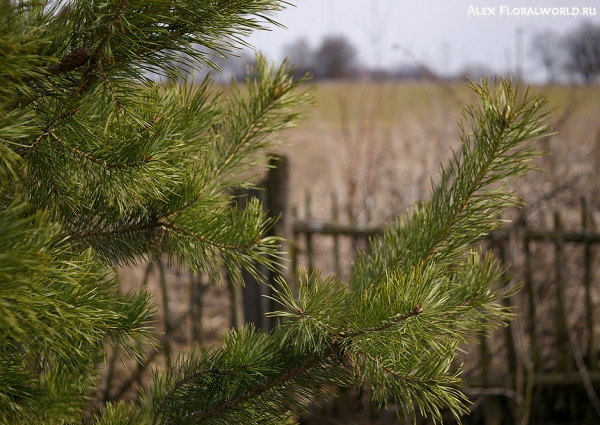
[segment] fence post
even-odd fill
[[[339,235],[336,234],[333,236],[334,240],[334,252],[335,272],[337,277],[341,278],[340,252],[339,241]],[[339,209],[337,192],[333,191],[331,195],[332,203],[332,219],[334,223],[339,224]]]
[[[481,371],[481,375],[483,379],[483,386],[487,387],[491,386],[491,378],[490,371],[491,355],[488,342],[489,338],[489,335],[483,334],[478,334],[479,343],[480,365]],[[477,423],[482,423],[486,425],[491,423],[491,419],[497,410],[497,401],[491,397],[485,397],[482,402],[481,407],[477,412],[477,416],[473,419]],[[492,246],[487,246],[487,244],[482,246],[484,251],[493,249]]]
[[[517,367],[517,358],[515,344],[510,326],[508,326],[503,329],[507,350],[507,360],[509,372],[513,386],[515,384],[515,379]],[[511,230],[508,234],[508,239],[499,245],[500,253],[500,260],[503,264],[507,264],[510,259],[510,251],[507,256],[508,249],[510,246]],[[505,298],[501,301],[506,307],[510,308],[513,304],[512,298]]]
[[[306,237],[306,251],[308,263],[308,268],[309,274],[313,272],[313,261],[312,238],[312,233],[309,231],[305,233]],[[311,195],[308,189],[305,189],[305,219],[307,223],[310,223],[311,217]]]
[[[525,210],[523,213],[523,248],[524,252],[523,275],[524,285],[528,298],[529,322],[530,341],[531,345],[532,353],[533,370],[536,372],[539,370],[541,358],[539,349],[537,323],[536,320],[536,309],[535,292],[533,283],[531,265],[530,240],[527,234],[529,229]]]
[[[274,224],[271,234],[283,238],[281,244],[280,255],[284,255],[289,262],[290,256],[290,240],[292,236],[290,211],[289,210],[289,159],[284,155],[276,154],[272,154],[269,163],[270,166],[265,183],[265,187],[267,196],[266,203],[267,208],[271,217],[279,217],[278,221]],[[278,268],[278,272],[284,277],[286,281],[291,282],[291,272],[296,272],[293,270],[289,270],[285,264]]]
[[[243,289],[241,285],[235,285],[229,278],[227,274],[223,272],[227,280],[227,284],[229,288],[231,307],[232,311],[231,320],[231,326],[240,329],[244,327],[245,323],[244,298],[243,293]]]
[[[237,198],[238,208],[244,208],[250,197],[257,197],[270,218],[278,218],[271,229],[262,237],[275,236],[282,238],[279,254],[281,258],[295,260],[295,252],[289,252],[295,248],[289,240],[292,236],[291,221],[288,210],[289,200],[289,161],[286,156],[272,153],[269,157],[269,170],[261,185],[266,190],[239,190],[234,193]],[[276,309],[274,301],[267,297],[271,292],[269,285],[259,284],[247,271],[243,269],[242,274],[245,284],[243,288],[231,287],[232,321],[234,326],[241,327],[247,322],[253,322],[255,326],[265,331],[271,330],[274,323],[272,318],[266,317],[266,313]],[[289,270],[286,264],[280,264],[275,273],[260,264],[257,268],[266,278],[270,285],[275,285],[276,275],[280,275],[290,284],[296,281],[293,278],[295,270]]]
[[[259,284],[247,270],[243,268],[242,273],[242,277],[244,281],[244,286],[236,285],[230,281],[233,313],[232,317],[234,326],[239,327],[243,327],[245,323],[252,322],[258,328],[269,331],[269,323],[264,316],[265,310],[265,301],[262,296],[265,285]],[[265,191],[254,189],[248,190],[237,190],[234,194],[237,198],[238,209],[244,209],[247,203],[250,198],[255,197],[259,199],[263,207],[266,207],[265,198]],[[257,265],[258,270],[267,277],[269,271],[263,265]]]
[[[366,215],[365,220],[365,222],[368,226],[371,222],[372,217],[371,210],[372,204],[370,201],[373,199],[369,197],[366,197],[364,201],[364,210]],[[370,252],[369,236],[365,236],[363,239],[363,244],[365,253],[369,254]]]
[[[234,284],[224,267],[223,270],[223,274],[229,289],[231,306],[231,326],[239,329],[243,328],[246,322],[248,312],[245,309],[245,302],[246,288],[238,284]],[[236,189],[233,194],[238,210],[245,208],[248,200],[249,193],[247,191],[240,189]]]
[[[188,273],[189,281],[189,293],[190,303],[189,307],[190,311],[189,320],[190,323],[189,328],[189,337],[190,349],[196,341],[201,345],[204,344],[204,333],[202,315],[203,317],[203,297],[206,287],[203,283],[201,275],[195,273],[190,270]]]
[[[270,236],[276,236],[282,238],[279,253],[286,263],[280,264],[275,273],[271,272],[267,273],[267,282],[272,286],[276,286],[276,278],[278,274],[289,284],[293,286],[295,270],[289,270],[289,265],[292,233],[289,206],[289,159],[284,155],[271,153],[269,163],[270,167],[264,184],[266,191],[266,206],[270,217],[279,217],[269,233]],[[277,310],[276,302],[266,296],[271,295],[271,288],[266,285],[260,285],[259,289],[261,296],[260,300],[263,329],[267,331],[273,328],[274,319],[265,316],[266,312]]]
[[[563,260],[563,229],[559,212],[554,212],[554,233],[555,255],[555,273],[556,309],[557,351],[557,369],[561,372],[566,371],[571,369],[571,364],[569,360],[569,340],[568,331],[566,327],[566,315],[564,297],[564,283],[562,262]]]
[[[594,330],[594,306],[592,300],[591,288],[592,276],[592,256],[591,245],[589,241],[585,238],[584,247],[584,278],[587,327],[588,329],[588,368],[593,371],[598,369],[597,361],[596,342]],[[591,229],[590,229],[588,216],[589,214],[585,198],[582,198],[582,233],[584,237],[588,235]]]
[[[521,409],[520,425],[527,425],[531,415],[536,373],[539,369],[540,365],[540,355],[537,334],[535,293],[533,285],[531,266],[530,241],[528,235],[527,210],[523,209],[520,221],[522,225],[522,239],[523,259],[522,268],[524,289],[527,295],[529,315],[528,320],[528,330],[530,335],[531,357],[531,362],[528,362],[528,369],[525,378],[525,385],[523,399],[523,404]]]
[[[596,175],[600,173],[600,129],[599,127],[596,131],[595,150],[595,169]]]
[[[515,341],[513,338],[512,324],[503,329],[504,336],[507,352],[507,359],[508,373],[510,385],[515,392],[519,393],[517,374],[518,376],[518,358],[516,350]],[[510,229],[506,238],[499,246],[501,263],[506,264],[512,260],[511,255],[511,241],[514,231]],[[498,401],[494,399],[495,412],[491,405],[488,406],[488,414],[486,417],[486,423],[497,423],[497,417],[502,410],[498,408]],[[509,308],[514,305],[513,297],[505,297],[502,301],[503,305]],[[513,417],[518,420],[519,408],[514,409],[510,406]],[[507,281],[506,286],[510,285],[510,281]],[[489,416],[489,411],[491,411],[493,415]]]
[[[514,360],[513,382],[516,393],[525,401],[528,381],[527,378],[533,374],[526,374],[526,369],[529,371],[532,367],[527,356],[523,341],[522,322],[518,316],[510,324],[507,328],[511,331],[506,335],[511,337]],[[507,245],[508,247],[508,257],[514,271],[514,274],[509,285],[512,285],[522,278],[522,254],[520,254],[522,233],[522,220],[516,220],[509,229]],[[516,405],[514,418],[519,422],[526,416],[528,408],[526,404],[521,402]],[[514,294],[509,299],[511,305],[515,305],[522,306],[522,295],[518,294]]]
[[[156,262],[159,274],[159,280],[162,302],[164,332],[167,338],[163,344],[163,351],[165,356],[167,371],[170,370],[171,364],[171,347],[170,338],[173,331],[170,321],[170,313],[168,291],[164,267],[162,260],[162,258],[158,258]]]
[[[554,217],[554,225],[553,238],[555,246],[555,275],[556,307],[557,361],[557,368],[558,372],[570,372],[572,368],[569,331],[567,325],[565,298],[565,285],[563,268],[564,254],[564,231],[559,213],[555,210]],[[575,392],[562,388],[556,393],[556,398],[554,402],[554,412],[569,412],[571,415],[576,410],[577,402]]]
[[[298,286],[298,258],[299,248],[298,243],[299,237],[299,233],[296,229],[295,224],[293,226],[293,238],[290,243],[291,269],[291,279],[289,283],[291,286],[293,283],[293,287],[297,292]],[[293,223],[297,223],[298,215],[297,208],[294,206],[292,210]]]

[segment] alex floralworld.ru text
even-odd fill
[[[520,16],[525,17],[567,17],[590,16],[596,16],[596,7],[510,7],[506,6],[492,7],[477,7],[470,5],[466,14],[469,16],[505,16],[516,17]]]

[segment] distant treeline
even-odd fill
[[[485,65],[477,64],[466,65],[462,70],[451,75],[446,73],[442,75],[426,64],[420,61],[410,52],[409,48],[394,44],[391,49],[401,49],[405,55],[406,61],[392,68],[378,69],[369,68],[359,62],[357,49],[348,39],[341,35],[324,37],[318,46],[314,47],[305,39],[301,38],[284,47],[284,54],[295,68],[294,75],[297,79],[309,72],[315,80],[356,79],[367,77],[373,80],[463,80],[468,77],[473,79],[498,74],[513,74],[513,70],[506,72],[492,69]],[[600,25],[585,22],[564,36],[550,30],[535,33],[529,37],[524,50],[528,58],[545,71],[547,83],[566,83],[593,84],[600,81]],[[215,80],[222,81],[231,79],[238,80],[243,78],[245,68],[254,64],[254,56],[251,52],[243,51],[234,56],[225,57],[215,52],[213,62],[223,71]],[[194,79],[201,79],[205,77],[209,68],[202,72],[192,71],[187,68],[185,58],[178,58],[183,75],[192,74]],[[528,78],[526,72],[520,77]]]

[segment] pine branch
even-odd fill
[[[356,353],[368,360],[376,367],[381,367],[386,373],[400,381],[418,385],[419,386],[436,386],[441,384],[448,385],[448,380],[446,376],[442,376],[433,378],[424,378],[414,375],[409,375],[400,373],[382,363],[381,360],[362,350],[356,350]],[[455,379],[454,383],[456,384],[460,381]]]
[[[246,250],[258,245],[264,242],[260,235],[257,239],[248,243],[235,245],[228,244],[224,244],[213,241],[201,235],[176,225],[169,223],[164,223],[163,227],[186,236],[190,236],[196,239],[201,242],[206,243],[210,245],[223,250],[238,251]]]
[[[51,76],[70,72],[85,65],[89,61],[91,57],[87,48],[85,47],[80,47],[73,50],[61,59],[58,64],[39,70],[37,74],[32,74],[10,77],[9,76],[9,81],[15,83],[26,83],[32,81],[37,80]]]
[[[107,346],[140,361],[142,344],[149,344],[147,322],[152,312],[146,292],[122,296],[117,291],[112,266],[150,257],[166,249],[169,255],[215,277],[225,265],[239,281],[242,267],[259,276],[258,264],[273,267],[277,258],[277,238],[263,236],[274,221],[266,217],[259,202],[252,201],[244,211],[231,206],[230,188],[248,185],[244,172],[265,160],[263,149],[281,143],[275,133],[294,124],[298,114],[292,109],[309,98],[292,92],[299,84],[289,79],[287,65],[276,69],[261,58],[247,95],[222,96],[211,89],[208,78],[201,86],[160,86],[149,81],[144,72],[151,69],[166,75],[178,68],[173,54],[186,54],[194,68],[212,64],[206,53],[207,49],[225,53],[244,43],[240,37],[272,21],[260,12],[279,11],[285,2],[266,0],[147,2],[139,0],[20,2],[0,8],[0,44],[5,55],[0,67],[0,138],[0,176],[7,185],[2,190],[0,216],[0,275],[7,283],[0,290],[0,423],[69,423],[80,420],[88,396],[96,385],[97,369]],[[94,419],[96,424],[152,422],[130,406],[109,403]],[[23,201],[40,214],[30,214],[25,207],[13,207]],[[188,381],[203,379],[192,374]],[[225,171],[213,168],[223,163]]]
[[[419,303],[414,307],[412,311],[404,314],[398,314],[390,321],[381,325],[381,326],[367,328],[355,331],[348,332],[344,332],[340,333],[340,336],[345,339],[347,338],[349,339],[366,334],[380,332],[388,330],[412,317],[416,317],[423,313],[423,303]]]
[[[463,127],[461,155],[453,158],[448,169],[452,182],[447,181],[446,171],[442,168],[440,184],[432,190],[431,201],[415,206],[414,213],[406,223],[399,222],[394,226],[388,226],[383,239],[370,244],[373,253],[369,259],[363,254],[355,268],[357,274],[352,283],[381,281],[390,267],[407,270],[420,264],[425,265],[433,260],[434,256],[460,256],[487,233],[500,225],[499,215],[505,209],[518,203],[518,198],[494,184],[501,185],[503,180],[516,178],[529,168],[527,164],[533,153],[530,147],[522,146],[528,139],[546,137],[549,133],[544,121],[545,115],[543,108],[547,101],[544,95],[530,97],[527,92],[522,103],[517,103],[517,90],[512,88],[508,82],[502,81],[498,84],[496,96],[492,95],[487,82],[477,85],[473,83],[471,87],[482,99],[482,109],[467,108],[464,114],[472,126],[473,136],[468,135]],[[402,238],[401,244],[391,251],[385,240]],[[469,227],[462,223],[468,218],[471,222]]]
[[[515,196],[501,184],[503,180],[520,175],[535,152],[523,143],[547,134],[540,108],[544,99],[526,97],[522,103],[516,103],[516,94],[507,82],[500,82],[496,98],[492,97],[485,83],[472,87],[482,98],[482,109],[467,109],[464,115],[473,119],[473,137],[464,135],[461,155],[453,158],[447,180],[443,168],[441,184],[433,191],[431,202],[417,206],[407,220],[387,229],[383,239],[372,242],[372,256],[362,255],[355,267],[355,277],[348,288],[334,279],[321,280],[318,274],[301,279],[297,299],[283,281],[271,297],[286,309],[269,315],[280,317],[280,325],[267,338],[266,346],[255,353],[250,347],[256,343],[251,335],[230,341],[226,350],[216,352],[220,362],[235,361],[226,354],[248,349],[248,375],[238,377],[233,391],[224,380],[214,379],[186,387],[178,393],[166,391],[171,397],[154,421],[166,423],[179,419],[223,423],[244,415],[249,423],[259,423],[257,418],[277,418],[278,412],[302,407],[298,398],[316,397],[327,383],[359,384],[368,379],[377,400],[386,404],[389,395],[409,413],[417,406],[423,414],[441,421],[441,409],[446,406],[457,417],[465,412],[465,398],[456,387],[458,376],[449,372],[458,343],[465,340],[469,332],[482,332],[507,320],[511,312],[499,302],[508,292],[494,288],[504,282],[503,269],[491,255],[483,256],[472,246],[487,230],[498,226],[497,213],[516,202]],[[203,385],[222,390],[204,395],[199,387]],[[182,369],[182,376],[172,375],[167,380],[175,384],[186,375]],[[272,366],[263,372],[259,364],[267,359]],[[196,367],[211,363],[200,360]]]
[[[151,316],[147,293],[121,296],[117,291],[111,265],[131,263],[166,251],[169,257],[218,279],[224,266],[237,281],[245,268],[260,279],[259,265],[273,268],[278,259],[277,238],[263,237],[274,221],[266,217],[258,200],[251,200],[243,211],[232,205],[231,187],[249,187],[246,173],[264,162],[264,150],[280,143],[278,133],[298,122],[297,106],[310,103],[310,92],[295,94],[302,81],[291,81],[287,64],[275,68],[259,55],[255,72],[247,76],[245,90],[234,87],[226,94],[212,89],[207,78],[198,88],[189,84],[160,86],[149,81],[145,72],[174,76],[179,70],[178,54],[190,69],[213,65],[206,51],[225,55],[245,43],[242,37],[272,21],[267,15],[288,3],[274,0],[191,0],[155,2],[133,0],[19,3],[0,9],[1,45],[6,54],[0,66],[0,177],[7,183],[1,193],[0,228],[0,331],[0,423],[67,423],[79,420],[107,344],[137,360],[148,337],[147,322]],[[525,172],[535,151],[526,142],[547,135],[543,96],[526,96],[522,103],[509,83],[501,80],[493,93],[486,81],[471,87],[481,97],[481,107],[465,109],[461,150],[451,160],[430,200],[416,205],[407,218],[388,226],[383,237],[372,242],[371,255],[361,254],[349,284],[315,275],[302,278],[296,298],[285,281],[275,288],[273,298],[282,305],[277,326],[269,335],[248,328],[230,331],[219,349],[181,358],[166,375],[156,375],[152,398],[142,399],[145,409],[110,403],[94,420],[96,424],[171,423],[275,423],[306,407],[306,400],[326,398],[330,385],[360,385],[369,380],[375,400],[385,404],[391,396],[399,408],[417,409],[439,421],[444,406],[456,415],[464,413],[464,396],[456,389],[457,375],[450,370],[458,345],[471,332],[483,332],[511,318],[501,301],[508,291],[496,289],[505,282],[500,264],[489,255],[483,256],[473,245],[486,233],[500,225],[499,213],[520,201],[504,182]]]
[[[12,387],[0,385],[0,421],[15,422],[21,413],[37,424],[44,415],[76,400],[82,400],[82,394],[72,388],[89,388],[96,365],[102,356],[102,346],[107,342],[126,355],[136,358],[139,354],[137,342],[149,341],[147,323],[152,310],[147,306],[149,295],[144,292],[135,295],[121,296],[115,293],[116,280],[107,278],[107,268],[89,253],[72,253],[64,244],[52,242],[61,231],[57,225],[50,224],[47,217],[40,213],[28,215],[26,206],[14,206],[0,212],[0,227],[3,231],[0,247],[3,259],[0,263],[0,275],[4,282],[0,291],[0,326],[3,330],[1,339],[0,362],[2,366],[0,382],[4,381],[5,366],[11,358],[18,360],[30,377],[22,382],[30,386],[28,391],[18,391],[16,400],[10,393]],[[36,377],[26,367],[34,358],[40,366],[40,376]],[[51,408],[52,392],[47,400],[48,391],[60,391],[63,398]],[[6,404],[7,399],[15,402]]]
[[[267,397],[274,389],[286,386],[296,386],[295,382],[302,376],[307,374],[317,367],[322,368],[326,362],[333,360],[337,363],[343,363],[349,361],[353,351],[351,347],[356,337],[368,334],[378,333],[387,331],[394,326],[411,318],[419,316],[422,312],[422,306],[417,304],[412,311],[395,317],[392,321],[376,328],[368,328],[352,331],[344,331],[330,337],[329,342],[325,344],[323,349],[312,354],[308,353],[300,358],[296,358],[289,368],[278,371],[273,377],[234,395],[201,411],[185,413],[180,411],[178,420],[186,418],[193,418],[193,423],[200,423],[204,420],[208,420],[232,409],[236,409],[244,404],[263,397]],[[174,402],[174,398],[182,396],[176,392],[192,381],[192,377],[196,377],[203,372],[184,375],[180,380],[176,381],[175,385],[162,396],[155,413],[154,424],[159,423],[168,423],[172,421],[166,413],[166,406]],[[247,370],[252,364],[246,364],[242,367],[227,369],[238,371]],[[302,319],[307,317],[304,312],[299,312]],[[285,362],[285,350],[280,360]],[[280,344],[276,342],[270,342],[276,346]],[[404,380],[409,380],[409,377],[403,376]],[[189,397],[191,395],[186,393],[183,397]]]
[[[35,140],[31,147],[34,150],[37,146],[42,138],[47,135],[54,126],[60,121],[71,117],[76,115],[79,111],[79,108],[72,111],[62,114],[51,120],[46,126],[42,128],[42,132]]]
[[[229,375],[244,371],[249,366],[245,365],[236,368],[232,368],[227,370],[215,369],[202,370],[185,376],[182,380],[178,381],[174,387],[165,395],[163,402],[156,407],[153,424],[156,424],[157,419],[162,415],[165,410],[167,402],[183,387],[191,383],[196,379],[205,375]]]
[[[164,230],[171,230],[184,235],[193,237],[200,242],[206,243],[219,249],[237,251],[246,250],[261,243],[263,239],[259,238],[250,243],[234,245],[223,244],[212,240],[202,235],[193,232],[173,224],[166,222],[160,218],[152,223],[140,223],[124,226],[119,228],[103,229],[98,229],[86,232],[72,233],[65,237],[62,237],[61,240],[66,241],[85,239],[102,236],[109,236],[119,234],[134,234],[142,231],[155,230],[159,229]]]
[[[275,378],[259,386],[254,387],[248,391],[238,395],[232,399],[211,408],[205,411],[194,413],[191,415],[198,423],[203,420],[209,419],[220,414],[224,411],[234,408],[253,399],[261,396],[265,393],[290,381],[307,372],[324,361],[336,355],[337,349],[331,348],[320,355],[316,355],[302,363],[296,365],[280,374]]]
[[[109,89],[115,104],[119,110],[123,109],[123,105],[119,99],[118,95],[114,86],[110,80],[109,76],[103,68],[101,64],[102,63],[98,63],[97,68],[102,76],[103,79]]]
[[[59,137],[53,132],[48,133],[58,142],[64,147],[69,150],[74,154],[78,156],[82,157],[94,163],[110,169],[112,168],[117,169],[133,168],[140,167],[153,161],[153,157],[150,156],[140,161],[133,163],[115,163],[100,159],[81,150],[71,146],[66,143]]]
[[[229,0],[213,5],[207,5],[205,1],[197,0],[187,0],[172,8],[169,3],[148,5],[141,2],[118,0],[114,14],[107,13],[93,2],[89,10],[83,9],[80,4],[72,3],[64,13],[56,13],[55,8],[50,8],[46,14],[39,19],[44,22],[49,32],[59,29],[67,18],[74,20],[81,20],[86,12],[98,13],[106,17],[103,21],[88,20],[83,28],[78,28],[78,39],[93,40],[88,46],[79,46],[73,49],[54,65],[39,69],[34,73],[21,74],[9,77],[10,82],[23,84],[42,80],[52,76],[70,73],[89,63],[93,67],[95,63],[117,64],[122,67],[133,66],[140,66],[140,62],[149,59],[151,64],[162,69],[169,66],[169,60],[163,52],[168,50],[172,54],[182,53],[189,55],[197,62],[204,63],[206,54],[188,47],[193,44],[198,44],[217,51],[228,51],[238,43],[247,44],[236,34],[247,35],[253,30],[265,28],[253,17],[259,17],[269,23],[277,23],[258,11],[279,11],[289,3],[282,1],[271,1]],[[162,20],[171,24],[160,27],[155,24]],[[110,40],[112,44],[111,49],[105,49]],[[135,48],[131,48],[132,41],[135,41]]]

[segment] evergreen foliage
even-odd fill
[[[148,70],[168,77],[178,75],[172,57],[186,57],[190,66],[213,65],[205,49],[229,54],[248,32],[257,29],[286,2],[270,0],[49,1],[4,1],[0,14],[0,236],[0,423],[80,423],[98,379],[97,367],[110,345],[127,357],[140,357],[139,344],[150,343],[152,310],[147,292],[119,295],[113,267],[153,258],[162,253],[218,280],[224,266],[238,283],[244,267],[260,278],[257,264],[275,267],[278,239],[264,236],[271,223],[256,200],[240,211],[231,198],[231,188],[249,186],[248,174],[263,162],[264,149],[279,143],[278,132],[296,123],[296,106],[310,102],[310,93],[296,91],[301,81],[292,81],[287,66],[271,67],[260,56],[244,87],[222,94],[206,79],[201,85],[157,84],[146,78]],[[404,219],[398,218],[354,265],[354,277],[347,283],[315,274],[301,276],[297,295],[283,279],[273,291],[283,310],[271,313],[280,321],[269,335],[249,327],[231,330],[218,351],[205,348],[179,358],[169,372],[157,376],[139,404],[110,403],[92,418],[95,424],[169,423],[176,424],[286,423],[312,399],[327,397],[330,385],[371,385],[376,399],[384,405],[391,399],[408,414],[416,409],[439,420],[444,407],[459,415],[466,412],[464,396],[457,390],[458,376],[450,367],[460,341],[505,322],[511,313],[498,302],[505,296],[503,269],[491,256],[481,254],[475,245],[482,236],[500,225],[499,214],[519,201],[505,184],[525,172],[535,152],[528,141],[546,135],[544,96],[519,96],[510,84],[502,80],[493,90],[486,82],[471,85],[481,99],[480,106],[466,108],[462,147],[432,190],[431,201],[416,204]]]
[[[526,171],[535,152],[526,142],[548,134],[543,109],[546,97],[526,95],[519,103],[517,91],[506,81],[500,81],[493,91],[486,82],[470,85],[481,98],[481,106],[466,108],[464,115],[472,133],[464,129],[461,149],[441,172],[440,183],[432,188],[431,200],[417,204],[402,218],[387,226],[384,236],[371,241],[369,254],[362,253],[354,266],[353,278],[347,283],[317,275],[303,276],[296,298],[286,281],[272,289],[283,310],[271,314],[281,319],[276,329],[267,335],[249,328],[231,331],[221,349],[180,361],[165,377],[157,377],[154,389],[155,423],[278,423],[289,410],[302,409],[306,400],[325,396],[329,385],[361,385],[368,381],[376,399],[384,406],[391,399],[407,414],[419,412],[441,421],[441,408],[449,408],[457,417],[467,412],[466,399],[458,390],[458,372],[451,370],[458,344],[478,332],[484,332],[504,323],[510,318],[510,311],[500,301],[516,288],[506,288],[505,270],[491,254],[482,254],[476,244],[485,234],[501,225],[500,215],[506,208],[519,205],[519,199],[506,185]]]

